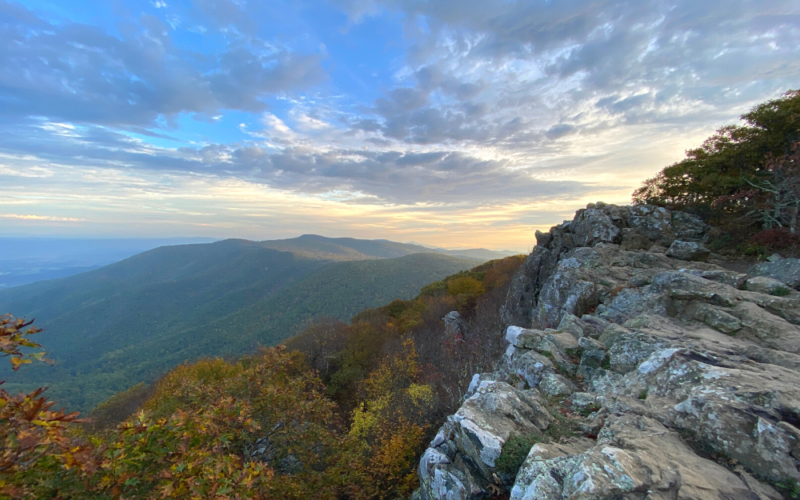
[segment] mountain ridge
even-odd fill
[[[301,329],[305,323],[322,315],[345,319],[364,308],[414,296],[425,284],[477,265],[480,261],[433,253],[411,253],[408,246],[350,239],[335,240],[317,237],[274,244],[232,238],[211,243],[159,247],[102,268],[74,276],[0,290],[0,308],[19,317],[35,318],[44,331],[38,338],[56,358],[56,368],[35,367],[21,374],[2,373],[9,389],[25,388],[34,384],[50,384],[55,398],[83,410],[136,383],[153,379],[176,364],[204,356],[239,355],[260,345],[273,345]],[[383,257],[400,253],[399,257]]]

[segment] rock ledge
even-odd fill
[[[428,500],[492,498],[504,493],[512,499],[780,499],[800,483],[800,292],[791,258],[758,265],[747,275],[725,270],[723,261],[704,246],[712,229],[691,215],[650,206],[622,207],[597,203],[577,212],[575,219],[536,234],[538,244],[515,278],[501,313],[508,327],[503,333],[510,346],[492,373],[474,375],[465,403],[442,427],[421,460],[418,471],[421,486],[413,498]],[[523,437],[535,443],[517,469],[510,471],[498,466],[511,437]]]

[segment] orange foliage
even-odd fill
[[[15,396],[0,388],[0,457],[0,493],[16,499],[30,495],[30,489],[16,480],[30,473],[42,459],[56,460],[62,467],[83,469],[90,471],[94,468],[90,449],[83,443],[66,435],[70,425],[78,421],[78,414],[50,410],[54,403],[41,396],[45,389],[39,388],[28,394],[20,393]],[[42,330],[30,326],[34,321],[27,322],[6,315],[0,318],[0,353],[4,356],[11,356],[11,362],[14,370],[34,359],[43,360],[42,353],[25,354],[19,349],[23,347],[36,348],[41,346],[26,338]]]

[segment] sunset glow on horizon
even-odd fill
[[[633,189],[725,124],[732,124],[753,106],[798,86],[800,79],[800,8],[795,1],[669,2],[621,0],[575,1],[419,2],[411,0],[342,0],[268,3],[249,0],[175,0],[107,2],[30,0],[23,3],[0,1],[0,232],[4,235],[124,238],[192,236],[262,240],[294,237],[303,234],[415,242],[438,247],[531,250],[535,230],[545,230],[591,202],[629,203]]]

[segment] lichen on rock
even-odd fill
[[[512,499],[587,498],[597,499],[640,498],[777,499],[788,485],[800,484],[800,330],[800,265],[788,258],[757,265],[746,274],[725,269],[725,261],[703,246],[711,228],[692,215],[645,205],[622,207],[597,203],[577,212],[575,219],[535,235],[538,243],[514,279],[502,312],[509,347],[493,373],[476,374],[464,404],[440,430],[419,465],[420,489],[415,496],[421,500],[489,498],[502,487]],[[510,436],[531,436],[532,446],[518,472],[498,474],[496,462]]]

